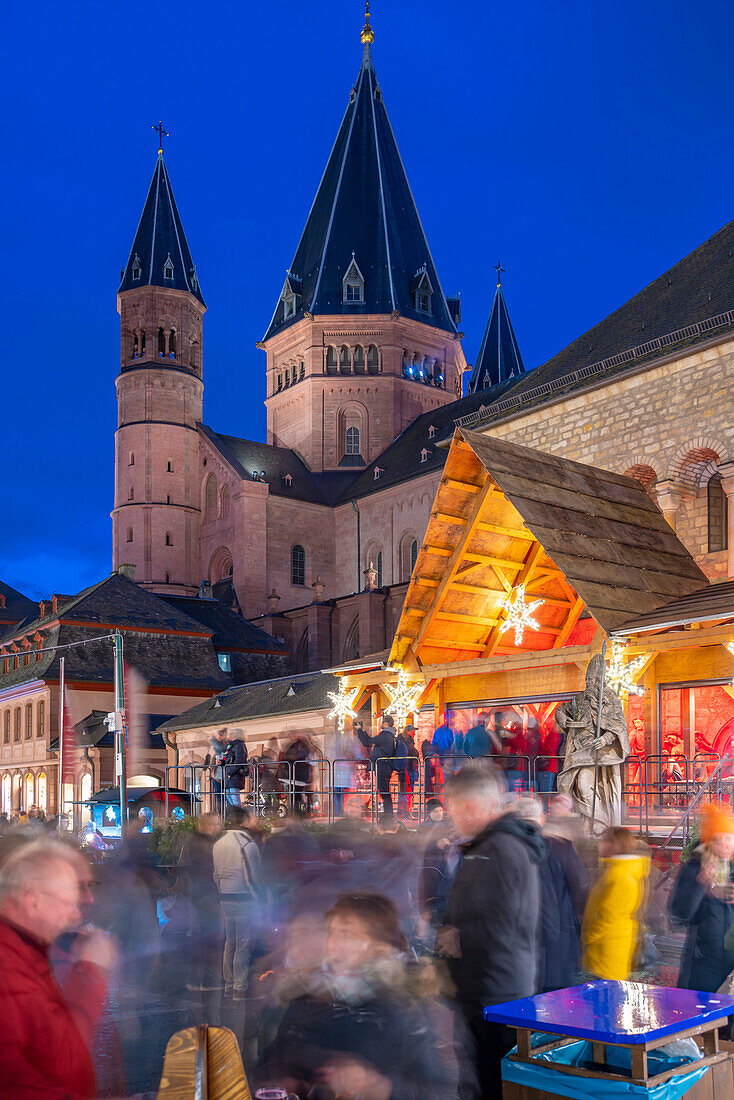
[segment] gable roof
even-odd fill
[[[667,602],[672,594],[697,590],[707,580],[641,485],[633,479],[457,428],[404,604],[389,659],[400,664],[411,656],[423,664],[438,663],[449,651],[454,659],[570,645],[582,615],[586,612],[607,632],[621,626],[634,610],[651,610]],[[502,627],[507,618],[501,602],[515,595],[519,584],[527,586],[526,603],[541,600],[534,616],[539,628],[527,629],[518,642]]]
[[[339,691],[339,679],[335,674],[319,671],[242,685],[228,689],[212,699],[193,707],[158,727],[157,732],[179,730],[227,724],[233,722],[333,707],[327,693]]]
[[[212,632],[212,643],[216,648],[229,647],[257,652],[288,653],[287,647],[271,635],[229,608],[215,598],[206,598],[160,594],[160,598],[193,619]]]
[[[498,282],[489,316],[475,364],[469,382],[468,393],[474,393],[524,373],[525,369],[507,307],[501,286]]]
[[[662,605],[652,611],[629,618],[615,633],[621,636],[635,634],[640,632],[661,630],[686,626],[693,623],[703,623],[734,618],[734,581],[726,581],[708,585]]]
[[[397,309],[403,315],[451,332],[457,331],[440,285],[374,71],[369,40],[364,43],[363,62],[287,277],[286,292],[296,294],[296,312],[286,318],[282,296],[264,339],[301,319],[306,310],[315,315],[364,314],[390,314]],[[343,280],[353,255],[364,278],[364,301],[344,303]],[[430,316],[415,309],[410,285],[424,266],[433,290]]]
[[[31,600],[14,588],[4,582],[0,581],[0,623],[0,628],[11,625],[31,616],[38,611],[38,604]]]
[[[173,194],[163,155],[159,153],[149,189],[127,262],[123,272],[118,293],[148,285],[189,292],[204,304],[194,265]],[[174,275],[171,279],[164,278],[164,269],[170,257]],[[139,265],[141,272],[140,279],[133,279],[134,268]]]

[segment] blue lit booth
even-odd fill
[[[117,837],[121,836],[120,821],[120,796],[118,787],[107,787],[93,794],[85,802],[91,813],[91,820],[96,828],[103,837]],[[166,815],[166,791],[159,787],[129,787],[127,794],[130,821],[134,821],[143,810],[146,822],[151,822],[157,819],[164,819]],[[171,817],[182,817],[191,813],[191,797],[188,792],[174,788],[168,788],[168,811]]]

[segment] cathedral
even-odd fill
[[[121,336],[113,521],[113,569],[125,566],[140,585],[165,596],[192,597],[208,581],[217,596],[287,644],[299,671],[327,666],[388,648],[445,465],[446,441],[456,424],[640,479],[705,573],[714,580],[734,576],[734,540],[727,500],[734,483],[731,377],[734,360],[734,222],[728,225],[543,366],[526,371],[504,297],[499,263],[495,296],[473,369],[466,365],[459,298],[446,297],[417,210],[372,60],[373,32],[368,18],[361,35],[362,62],[300,240],[259,346],[266,358],[266,442],[219,434],[204,418],[203,295],[161,149],[118,290]]]

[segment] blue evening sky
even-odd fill
[[[223,433],[264,438],[264,354],[254,348],[270,318],[358,70],[363,13],[360,1],[128,0],[123,4],[36,1],[7,11],[3,39],[4,99],[0,193],[5,224],[2,239],[4,355],[1,378],[3,458],[0,506],[0,578],[32,596],[74,591],[101,578],[111,569],[111,520],[119,331],[114,297],[154,166],[157,142],[150,126],[161,118],[171,133],[165,159],[209,311],[205,319],[205,420]],[[618,0],[494,3],[483,0],[373,0],[374,64],[445,292],[462,292],[466,358],[473,363],[492,298],[496,259],[503,262],[506,296],[526,366],[541,364],[731,219],[734,148],[731,139],[731,50],[734,10],[728,0]]]

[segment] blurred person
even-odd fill
[[[378,894],[342,895],[326,914],[325,968],[306,974],[308,989],[290,1001],[257,1077],[313,1100],[350,1096],[368,1100],[409,1100],[444,1096],[449,1092],[446,1069],[436,1054],[438,1037],[433,1030],[428,1009],[412,992],[405,958],[406,944],[394,905]]]
[[[442,792],[444,779],[440,756],[434,752],[432,742],[427,739],[422,742],[420,747],[424,770],[424,792],[426,796],[434,796]]]
[[[529,996],[537,992],[540,910],[541,900],[539,866],[546,857],[546,845],[536,825],[504,811],[501,780],[488,764],[470,764],[462,768],[446,780],[446,795],[458,834],[464,839],[462,860],[452,886],[443,926],[438,931],[436,945],[438,953],[446,957],[454,985],[457,1006],[467,1028],[467,1054],[476,1072],[476,1079],[464,1083],[477,1097],[501,1097],[501,1058],[515,1045],[515,1029],[484,1021],[482,1011],[488,1005]]]
[[[225,938],[223,954],[223,974],[226,990],[232,992],[233,1000],[245,1000],[248,981],[248,971],[253,940],[258,924],[257,904],[263,893],[260,850],[250,826],[250,814],[238,806],[229,811],[225,834],[215,842],[213,848],[213,877],[219,891]]]
[[[356,727],[356,734],[360,741],[365,747],[370,749],[370,761],[374,768],[376,776],[377,790],[381,800],[384,814],[389,817],[393,817],[393,802],[390,787],[390,783],[395,766],[398,742],[393,720],[390,715],[383,715],[381,721],[381,728],[377,735],[368,735],[361,725]]]
[[[630,831],[618,826],[606,829],[599,842],[600,865],[599,875],[589,894],[582,926],[583,968],[598,978],[625,981],[629,979],[641,935],[640,922],[644,912],[647,884],[650,872],[650,858],[640,850],[639,843]]]
[[[540,793],[550,793],[555,792],[557,785],[557,776],[559,768],[559,754],[561,739],[561,732],[553,719],[543,728],[539,749],[540,755],[536,755],[535,768],[537,788]]]
[[[78,937],[62,990],[52,973],[49,960],[50,944],[80,922],[82,916],[78,870],[66,846],[48,839],[26,843],[8,858],[0,871],[0,965],[4,977],[0,989],[0,1075],[3,1096],[10,1100],[29,1100],[42,1097],[51,1100],[84,1100],[98,1095],[90,1052],[93,1029],[100,1018],[106,990],[106,973],[113,963],[114,952],[108,937],[95,930]]]
[[[464,737],[463,746],[463,754],[468,757],[474,759],[484,756],[489,755],[491,751],[491,741],[484,720],[484,715],[480,712],[475,725],[469,729]]]
[[[728,950],[725,941],[734,921],[734,818],[728,808],[715,804],[701,806],[699,813],[699,829],[700,843],[686,862],[681,864],[670,898],[668,908],[670,916],[686,928],[686,939],[680,967],[678,986],[712,992],[718,990],[734,967],[734,954]]]
[[[398,815],[405,817],[411,815],[413,792],[419,781],[419,765],[418,754],[414,737],[416,727],[412,724],[408,724],[398,736],[398,744],[404,748],[403,758],[404,764],[402,771],[398,771],[399,794],[398,799]]]
[[[443,924],[452,883],[461,859],[461,854],[457,844],[453,822],[446,815],[442,803],[436,798],[427,800],[426,807],[428,815],[423,824],[422,839],[425,844],[419,881],[419,899],[422,918],[430,928],[436,929]]]
[[[222,985],[223,929],[219,890],[214,879],[214,846],[221,832],[222,822],[218,814],[206,813],[197,817],[195,831],[188,837],[181,854],[181,867],[184,887],[193,912],[195,926],[189,929],[190,942],[188,963],[189,975],[188,988],[194,991],[210,993],[220,990]],[[212,1018],[211,1023],[218,1022]]]
[[[517,800],[512,806],[512,812],[523,818],[535,822],[541,830],[548,849],[547,858],[539,865],[541,888],[541,953],[538,983],[541,992],[570,987],[578,981],[580,945],[580,921],[583,914],[588,884],[587,870],[569,842],[548,834],[543,827],[544,819],[542,805],[538,799],[526,796]]]

